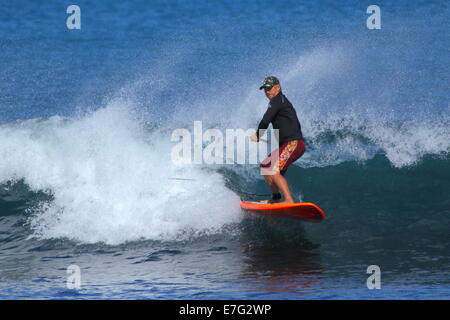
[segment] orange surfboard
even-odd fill
[[[267,216],[279,217],[288,218],[306,221],[311,222],[320,222],[325,219],[325,215],[322,209],[316,205],[312,203],[307,202],[288,204],[269,204],[258,202],[249,202],[241,201],[240,204],[241,207],[244,211],[260,215]]]

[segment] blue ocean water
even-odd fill
[[[448,299],[450,292],[450,128],[448,31],[450,7],[447,1],[376,1],[381,10],[381,30],[369,30],[366,26],[368,1],[187,1],[0,1],[0,299]],[[175,166],[170,162],[171,132],[177,128],[191,128],[195,120],[201,120],[205,128],[256,128],[268,102],[258,88],[266,75],[279,76],[285,94],[295,105],[307,143],[307,153],[288,170],[287,178],[295,195],[319,205],[326,212],[327,220],[318,224],[270,219],[250,219],[242,215],[238,201],[249,194],[269,192],[256,166]],[[66,7],[75,4],[81,9],[81,30],[68,30]],[[381,272],[381,289],[368,290],[368,266],[378,265]],[[78,290],[67,288],[68,266],[79,265],[81,286]]]

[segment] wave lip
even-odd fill
[[[391,121],[387,119],[367,119],[363,120],[354,116],[347,116],[339,119],[323,121],[312,121],[308,126],[310,135],[307,139],[309,151],[300,161],[305,160],[305,166],[319,166],[334,165],[346,161],[364,161],[372,159],[378,154],[384,154],[392,165],[397,168],[406,167],[418,164],[427,154],[445,158],[450,152],[450,125],[444,122],[411,120],[407,121]]]

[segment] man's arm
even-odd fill
[[[275,104],[269,104],[269,106],[264,115],[258,126],[258,128],[256,132],[256,136],[259,141],[260,136],[262,136],[277,113],[279,108],[279,106]],[[260,133],[260,129],[261,131],[262,129],[261,134]]]

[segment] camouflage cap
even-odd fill
[[[270,76],[265,78],[263,83],[261,87],[259,88],[260,90],[264,88],[271,88],[275,85],[279,85],[280,84],[279,79],[273,76]]]

